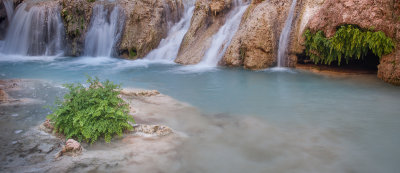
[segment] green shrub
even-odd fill
[[[135,123],[133,117],[129,115],[129,106],[118,96],[120,91],[120,85],[115,85],[109,81],[100,82],[97,77],[94,79],[88,76],[87,83],[89,87],[85,88],[82,84],[64,84],[65,87],[69,89],[69,93],[65,94],[63,101],[59,100],[56,101],[56,107],[51,108],[54,112],[47,117],[53,122],[56,131],[65,135],[67,139],[72,138],[82,141],[83,140],[92,143],[98,140],[99,137],[104,137],[106,142],[110,142],[112,137],[116,134],[122,136],[123,131],[133,129],[129,122]]]
[[[306,30],[304,34],[305,37],[306,55],[310,57],[310,59],[316,63],[330,64],[334,61],[337,61],[339,66],[343,58],[347,63],[352,59],[357,59],[364,58],[370,50],[374,54],[380,58],[384,55],[391,53],[393,50],[395,45],[391,38],[388,37],[381,31],[374,32],[370,30],[363,30],[351,25],[347,25],[340,27],[332,38],[326,38],[322,30],[315,33],[312,33],[310,30]]]

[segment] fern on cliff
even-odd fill
[[[346,25],[340,27],[332,38],[326,38],[322,30],[315,33],[313,33],[309,30],[306,30],[304,34],[305,39],[306,53],[314,63],[330,64],[335,61],[337,61],[339,66],[343,60],[347,63],[352,59],[361,59],[365,57],[370,50],[374,54],[380,58],[384,55],[391,53],[393,50],[395,45],[391,38],[388,37],[381,31],[374,32],[369,30],[363,30],[351,25]]]

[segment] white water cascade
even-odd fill
[[[214,34],[212,38],[212,42],[209,48],[206,52],[202,60],[198,65],[199,66],[215,67],[221,59],[230,43],[233,37],[237,31],[239,27],[239,25],[241,21],[242,16],[246,10],[248,6],[248,4],[244,4],[241,0],[236,0],[238,1],[234,1],[234,8],[229,14],[225,23],[219,30],[216,34]]]
[[[3,0],[3,4],[4,4],[6,10],[7,16],[8,21],[11,21],[14,11],[14,7],[13,0]]]
[[[194,9],[194,5],[195,4],[191,3],[185,5],[185,12],[181,20],[177,23],[172,26],[168,33],[166,38],[161,40],[161,41],[158,47],[150,52],[145,58],[151,60],[160,61],[173,62],[177,56],[181,43],[184,37],[190,26],[190,22],[193,14]]]
[[[18,6],[9,26],[3,45],[0,48],[0,52],[4,54],[25,55],[33,56],[46,55],[57,55],[63,53],[64,29],[58,6],[54,5],[41,5],[29,4],[25,2]]]
[[[90,27],[87,33],[85,41],[85,47],[84,52],[86,56],[101,57],[107,57],[112,56],[115,52],[115,47],[121,37],[124,24],[125,18],[123,11],[120,7],[116,6],[110,7],[100,4],[93,6],[93,12]]]
[[[284,67],[286,64],[287,54],[287,50],[289,42],[290,34],[293,20],[295,8],[297,3],[297,0],[293,0],[291,6],[285,25],[281,33],[279,42],[278,55],[278,67]]]

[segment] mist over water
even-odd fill
[[[183,66],[173,63],[184,35],[188,29],[194,8],[193,4],[186,5],[182,19],[171,26],[166,38],[162,40],[158,48],[154,50],[144,59],[134,61],[112,57],[120,36],[124,18],[121,7],[109,5],[98,5],[94,6],[91,24],[85,43],[85,57],[65,57],[58,54],[62,51],[62,22],[60,22],[58,8],[50,8],[33,6],[26,10],[27,3],[18,7],[10,25],[12,29],[5,41],[0,41],[0,79],[40,79],[44,81],[33,80],[23,83],[20,90],[13,90],[9,93],[12,98],[32,98],[35,103],[15,106],[0,106],[0,144],[5,147],[0,154],[1,159],[0,168],[40,170],[56,165],[67,171],[77,172],[100,171],[130,172],[133,170],[139,172],[273,172],[326,173],[350,172],[374,173],[378,172],[391,173],[400,170],[400,132],[400,106],[400,90],[396,87],[383,82],[371,75],[322,76],[299,70],[280,67],[257,71],[249,71],[237,68],[218,67],[217,64],[237,29],[241,18],[248,5],[237,2],[236,7],[228,16],[225,23],[213,37],[212,45],[199,65]],[[76,82],[85,83],[86,75],[97,76],[102,80],[108,79],[127,88],[155,89],[184,103],[160,96],[153,100],[135,100],[131,102],[138,112],[134,116],[142,117],[137,122],[144,123],[159,123],[171,127],[179,135],[160,138],[141,138],[133,136],[115,140],[112,144],[99,143],[87,148],[83,156],[77,158],[67,157],[59,161],[41,152],[36,158],[21,151],[21,144],[34,145],[37,139],[23,143],[26,133],[42,122],[49,113],[43,106],[53,104],[56,97],[61,97],[67,91],[60,84]],[[280,41],[285,42],[289,36],[291,23],[296,0],[294,0],[283,32]],[[11,155],[27,159],[33,162],[4,159]],[[52,35],[34,33],[45,26]],[[16,49],[8,48],[9,44],[21,46]],[[285,44],[280,51],[286,51]]]
[[[272,171],[317,172],[345,172],[349,169],[358,172],[392,172],[399,168],[397,162],[400,158],[400,154],[397,148],[400,143],[400,120],[398,115],[400,92],[397,88],[381,81],[373,75],[362,75],[335,77],[321,76],[296,70],[268,70],[255,72],[238,69],[216,68],[216,70],[198,73],[175,73],[182,66],[171,64],[155,64],[148,60],[132,61],[110,58],[57,58],[51,61],[0,61],[0,78],[32,78],[46,79],[54,82],[58,85],[67,82],[85,82],[85,75],[98,76],[102,79],[110,79],[116,83],[122,83],[124,87],[154,89],[199,108],[203,115],[190,110],[182,112],[176,111],[169,112],[159,107],[161,117],[166,116],[163,123],[177,130],[187,133],[190,137],[180,149],[177,155],[183,160],[173,160],[152,166],[175,172],[184,172],[193,169],[209,172],[239,172],[248,169],[250,164],[254,172]],[[124,151],[106,149],[116,158],[124,156]],[[177,116],[177,118],[168,118],[167,114]],[[40,117],[34,120],[41,123]],[[129,168],[129,164],[121,167]],[[45,118],[46,113],[40,115]],[[29,116],[20,114],[20,117]]]

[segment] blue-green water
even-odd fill
[[[101,79],[109,79],[117,83],[122,83],[122,87],[131,87],[149,89],[155,89],[178,100],[188,103],[198,108],[206,114],[221,114],[238,117],[255,116],[286,130],[295,130],[299,127],[306,127],[310,129],[328,129],[335,132],[335,137],[339,137],[354,153],[349,155],[349,164],[359,168],[357,172],[394,172],[400,169],[400,151],[398,147],[400,143],[400,88],[382,82],[373,75],[355,75],[335,77],[325,76],[297,70],[286,70],[276,71],[272,70],[256,71],[249,71],[241,69],[220,68],[204,69],[193,66],[183,66],[175,64],[161,63],[154,63],[146,60],[132,61],[113,58],[49,58],[45,61],[41,60],[27,60],[27,57],[4,57],[0,64],[0,78],[5,79],[13,78],[44,79],[49,80],[58,84],[73,82],[85,82],[85,75],[97,76]]]

